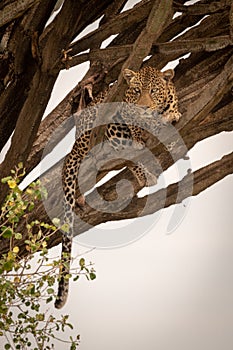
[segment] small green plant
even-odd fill
[[[25,191],[21,191],[18,185],[25,172],[21,163],[11,172],[11,176],[2,179],[2,182],[8,184],[10,191],[1,209],[0,220],[0,239],[9,240],[9,251],[0,257],[0,337],[5,337],[4,349],[37,350],[54,349],[54,339],[59,340],[68,344],[71,350],[76,350],[81,336],[71,337],[67,340],[61,340],[59,334],[73,328],[72,324],[68,322],[68,315],[62,315],[59,319],[50,313],[48,304],[55,300],[56,294],[54,286],[60,277],[59,273],[61,265],[61,260],[48,257],[47,243],[50,237],[62,227],[58,219],[54,219],[52,224],[45,223],[38,220],[29,221],[29,215],[36,203],[41,200],[42,196],[47,196],[39,181],[33,182]],[[85,259],[81,257],[78,267],[67,277],[77,281],[81,275],[85,275],[88,280],[93,280],[96,276],[92,264],[86,264]],[[26,232],[18,232],[18,224],[23,216],[26,222]],[[24,246],[19,244],[24,238]],[[22,256],[21,249],[25,249]]]

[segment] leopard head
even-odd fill
[[[125,101],[131,103],[147,107],[153,110],[156,110],[161,113],[166,110],[168,102],[172,100],[173,96],[177,103],[177,99],[174,88],[172,92],[171,86],[173,86],[172,79],[174,75],[174,71],[170,69],[163,72],[151,67],[146,67],[136,72],[129,69],[124,69],[123,75],[128,85],[128,88],[125,95]]]

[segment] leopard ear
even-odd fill
[[[168,81],[172,80],[174,76],[174,71],[173,69],[169,69],[167,70],[163,72],[162,71],[164,79]]]
[[[132,83],[132,79],[135,78],[137,73],[129,69],[124,69],[123,71],[123,75],[128,85],[129,84],[130,84],[131,81]]]

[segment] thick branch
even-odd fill
[[[100,61],[103,65],[104,66],[109,66],[120,58],[125,58],[128,56],[132,49],[132,45],[126,45],[122,46],[118,46],[110,47],[103,49],[94,49],[89,52],[90,53],[85,53],[75,56],[72,57],[69,63],[69,67],[72,67],[80,64],[87,61]]]
[[[233,102],[232,102],[213,113],[212,113],[206,117],[204,121],[198,125],[192,128],[191,125],[186,125],[181,132],[181,135],[188,149],[190,149],[199,141],[217,134],[224,131],[229,132],[233,131]]]
[[[76,211],[76,213],[81,219],[76,220],[75,227],[75,235],[78,235],[101,223],[112,221],[134,218],[143,215],[149,215],[169,206],[180,203],[189,196],[191,195],[195,196],[202,192],[228,175],[232,174],[233,170],[233,153],[225,156],[221,159],[186,176],[179,182],[168,186],[167,189],[162,189],[148,196],[140,198],[134,197],[126,208],[121,211],[117,211],[117,206],[115,211],[109,214],[107,213],[100,212],[86,205],[84,212]],[[100,193],[108,193],[114,200],[115,196],[115,190],[111,188],[111,181],[110,181],[99,188]],[[40,217],[41,220],[48,220],[47,215],[42,205],[38,205],[34,214],[36,218]],[[101,207],[95,195],[90,194],[87,199],[96,208]],[[56,233],[49,242],[50,247],[55,245],[61,242],[61,237]],[[0,255],[8,250],[8,241],[2,239],[1,244]],[[25,234],[21,242],[17,242],[23,254],[24,248],[24,244]],[[25,222],[21,222],[21,228],[23,229]]]
[[[142,19],[147,17],[152,7],[153,1],[149,0],[141,4],[136,5],[133,9],[126,11],[118,15],[107,23],[99,28],[70,45],[70,48],[72,48],[72,54],[75,55],[90,48],[95,41],[103,41],[113,34],[117,34],[119,33],[127,27],[136,22],[140,22]]]
[[[196,52],[205,51],[209,52],[219,50],[233,44],[233,42],[229,36],[225,35],[226,36],[220,36],[200,39],[190,40],[183,40],[175,41],[164,43],[155,43],[153,46],[153,52],[156,53],[156,52],[167,55],[174,54],[178,56],[183,55],[189,52]],[[110,47],[103,49],[93,49],[90,53],[86,53],[78,55],[73,57],[69,63],[69,67],[73,67],[82,63],[88,61],[98,60],[102,62],[104,66],[111,63],[111,61],[117,60],[120,58],[125,58],[129,55],[133,48],[133,45],[123,45],[121,46],[116,46]]]
[[[178,43],[179,41],[194,40],[209,37],[216,36],[229,35],[229,30],[227,25],[228,19],[228,12],[226,11],[223,13],[217,13],[204,19],[199,25],[189,29],[189,30],[182,34],[177,37],[174,42]],[[175,51],[169,54],[161,53],[153,54],[156,53],[156,46],[154,53],[153,47],[151,53],[153,56],[149,59],[148,64],[159,68],[160,70],[168,62],[176,59],[180,57],[180,53]],[[186,21],[186,16],[187,16],[187,21],[191,21],[189,15],[184,15],[182,15],[180,19],[178,16],[177,21],[170,25],[170,29],[171,31],[174,25],[174,28],[181,26],[184,20]],[[195,22],[193,19],[193,24],[202,18],[194,16]],[[159,38],[159,42],[163,42],[168,41],[163,39]]]
[[[181,5],[179,6],[176,5],[175,8],[177,11],[181,11],[183,13],[188,13],[194,15],[206,15],[222,11],[223,10],[227,7],[229,7],[230,3],[231,0],[227,0],[229,1],[222,1],[224,2],[218,1],[213,1],[209,4],[205,2],[203,3],[199,3],[188,6]]]
[[[19,17],[27,10],[37,2],[42,0],[17,0],[7,5],[1,10],[0,15],[0,27],[1,27],[6,24]]]
[[[10,148],[3,163],[0,165],[0,173],[4,176],[10,173],[10,170],[21,161],[25,163],[30,151],[35,138],[45,109],[60,69],[59,67],[61,52],[61,47],[65,47],[69,43],[75,32],[77,24],[77,17],[79,14],[79,7],[74,5],[73,0],[66,0],[60,14],[64,13],[63,21],[58,19],[55,24],[54,30],[57,34],[51,33],[49,34],[47,39],[47,43],[42,52],[42,64],[36,68],[28,96],[22,108],[18,119]],[[7,192],[7,187],[0,183],[0,204],[3,201]],[[35,101],[37,101],[37,108],[34,108]],[[68,21],[70,25],[66,25]],[[24,142],[19,141],[24,140]]]
[[[187,197],[187,193],[194,196],[200,193],[233,172],[233,153],[225,156],[220,160],[215,162],[200,169],[193,173],[188,174],[179,182],[168,186],[167,189],[162,189],[150,195],[140,198],[134,197],[129,206],[121,212],[118,212],[116,207],[116,213],[111,213],[111,217],[107,215],[106,221],[112,221],[117,220],[128,219],[138,217],[143,210],[143,216],[155,213],[159,210],[181,202]],[[91,217],[91,225],[95,225],[104,222],[106,222],[100,218],[102,214],[97,212],[94,215],[92,207],[90,210],[92,215],[88,211],[80,218],[90,223],[87,218]],[[93,203],[93,206],[98,207],[94,197],[90,195],[90,203]],[[165,204],[163,202],[163,198],[167,198]],[[77,226],[76,231],[79,235],[79,230]],[[188,192],[192,187],[192,193]],[[179,192],[179,200],[176,199]],[[144,208],[147,203],[146,210]],[[102,189],[100,188],[100,194]],[[85,223],[83,226],[86,227]]]
[[[57,0],[46,0],[48,1],[36,2],[35,6],[31,7],[24,16],[16,21],[10,33],[10,37],[5,48],[9,55],[9,63],[7,77],[6,81],[4,81],[4,87],[0,101],[0,149],[2,149],[14,130],[21,110],[28,96],[32,84],[32,80],[37,68],[38,62],[32,57],[32,38],[35,33],[41,33],[48,19],[56,1]],[[33,102],[35,110],[35,104],[36,98]]]
[[[101,25],[105,24],[106,23],[120,13],[127,2],[129,0],[115,0],[107,9],[103,18],[101,19],[100,24]]]
[[[233,4],[232,2],[229,14],[230,31],[230,35],[232,41],[233,39]]]
[[[233,41],[231,40],[230,36],[224,35],[226,36],[218,36],[214,37],[197,39],[189,40],[182,40],[174,41],[166,43],[161,43],[155,44],[155,50],[158,50],[159,53],[163,53],[168,55],[174,53],[181,55],[183,55],[189,52],[194,52],[205,51],[209,52],[219,50],[229,45],[233,45]]]
[[[183,111],[183,117],[180,122],[181,126],[185,125],[188,121],[194,117],[194,121],[195,119],[199,122],[205,118],[211,111],[220,101],[225,93],[231,88],[233,81],[233,57],[232,55],[225,65],[221,73],[217,75],[218,76],[206,84],[196,97],[195,103],[188,105],[187,110]]]

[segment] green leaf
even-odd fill
[[[66,327],[67,325],[70,329],[74,329],[73,325],[70,323],[66,323]]]
[[[71,274],[66,274],[64,277],[65,280],[69,280],[72,276]]]
[[[3,267],[5,271],[11,271],[13,267],[13,262],[12,261],[8,261],[4,263]]]
[[[1,179],[2,184],[3,183],[6,183],[7,181],[12,180],[12,176],[7,176],[9,177],[5,177]]]
[[[81,258],[79,262],[80,267],[82,267],[82,269],[85,265],[85,259],[83,258]]]
[[[76,347],[75,343],[72,343],[70,349],[71,350],[76,350]]]
[[[30,202],[29,206],[28,207],[28,211],[30,212],[34,209],[35,205],[33,202]]]
[[[6,228],[4,232],[3,230],[3,236],[2,234],[3,238],[11,238],[12,237],[13,231],[11,228]]]
[[[52,221],[53,224],[58,227],[60,226],[60,219],[58,218],[54,218]]]
[[[4,348],[7,350],[9,350],[11,348],[10,344],[5,344]]]
[[[47,189],[45,187],[41,187],[40,190],[41,190],[41,194],[42,198],[47,199],[48,195]]]
[[[44,321],[45,317],[45,315],[41,313],[36,315],[36,320],[39,321]]]
[[[52,288],[48,288],[47,291],[48,294],[53,294],[54,293],[54,289]]]
[[[92,280],[96,279],[96,274],[92,272],[90,274],[90,279]]]
[[[46,299],[46,303],[48,303],[52,301],[53,299],[53,297],[51,295],[50,297]]]
[[[18,223],[19,221],[19,217],[17,216],[13,216],[15,217],[11,218],[11,221],[15,223]]]
[[[70,232],[69,231],[69,226],[70,228],[69,224],[65,224],[61,226],[61,230],[65,232],[66,233]]]
[[[48,229],[52,228],[53,226],[47,223],[42,222],[41,221],[40,226],[45,228]]]
[[[18,240],[22,239],[22,234],[20,233],[15,233],[15,239]]]
[[[2,304],[0,306],[0,313],[2,314],[6,314],[8,310],[8,307],[6,305]]]

